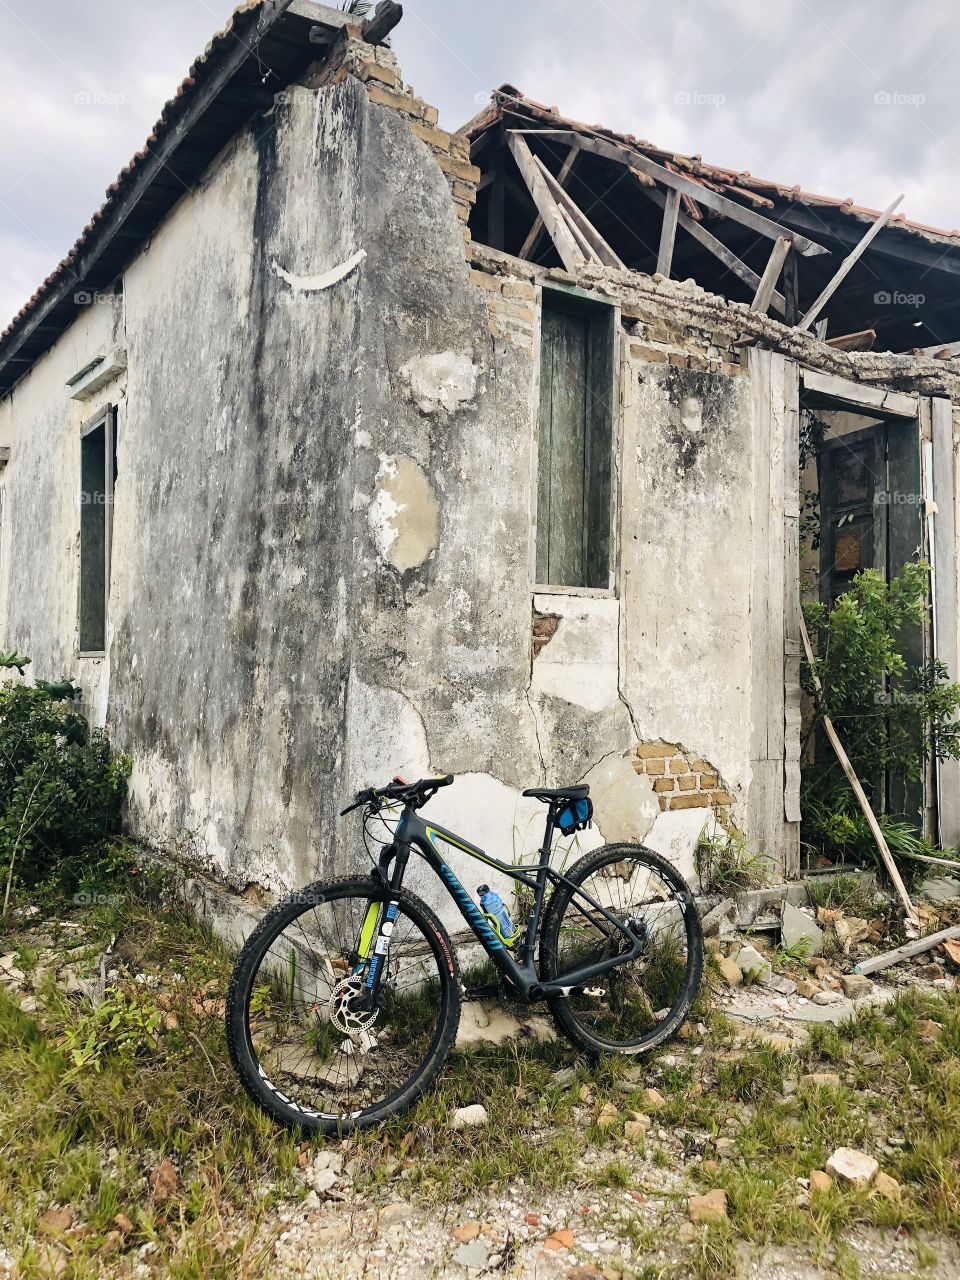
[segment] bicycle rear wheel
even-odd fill
[[[285,1125],[327,1133],[341,1133],[375,1124],[415,1102],[436,1078],[455,1038],[461,1009],[455,954],[442,924],[424,903],[404,890],[398,894],[370,880],[349,879],[311,886],[284,899],[263,920],[238,955],[227,1003],[226,1030],[231,1060],[245,1089],[258,1104]],[[377,1005],[372,1009],[351,1008],[351,1001],[361,993],[372,951],[368,941],[389,900],[398,904]]]
[[[639,959],[616,967],[568,995],[548,1000],[556,1025],[569,1040],[588,1053],[643,1054],[673,1035],[686,1017],[701,985],[703,965],[702,929],[690,889],[675,868],[652,851],[638,845],[609,845],[584,856],[565,874],[572,883],[558,885],[545,914],[540,952],[540,970],[543,981],[557,981],[564,973],[627,951],[631,943],[607,919],[574,891],[579,888],[645,940]]]

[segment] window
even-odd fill
[[[113,493],[116,468],[115,445],[115,411],[111,407],[83,430],[80,445],[80,580],[79,603],[79,648],[82,655],[102,654],[106,651],[107,605],[109,588]]]
[[[609,589],[611,582],[611,487],[614,416],[613,412],[615,309],[568,294],[543,292],[537,495],[536,581],[542,585]]]

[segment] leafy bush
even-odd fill
[[[922,781],[927,758],[960,758],[960,685],[950,682],[946,666],[938,660],[922,665],[908,663],[900,650],[906,630],[924,625],[928,616],[927,590],[930,567],[922,562],[911,562],[889,583],[874,569],[864,570],[830,609],[820,603],[805,603],[804,614],[815,652],[813,667],[804,662],[801,680],[816,709],[804,743],[802,785],[803,832],[805,841],[834,852],[871,856],[875,850],[866,822],[831,748],[814,762],[807,760],[807,748],[826,714],[831,718],[868,796],[883,776],[903,784]],[[892,852],[918,852],[917,843],[924,843],[912,824],[886,817],[881,820]],[[817,696],[812,678],[816,671],[823,693]]]
[[[109,836],[118,831],[131,762],[113,751],[103,730],[91,731],[78,703],[78,692],[70,682],[32,686],[17,682],[0,684],[0,862],[6,877],[2,915],[8,910],[14,877],[25,883],[36,883],[57,874],[75,882],[83,877],[84,867],[99,857]],[[0,666],[22,670],[29,660],[13,654],[0,654]]]

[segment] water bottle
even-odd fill
[[[500,896],[484,884],[478,887],[478,894],[481,907],[496,932],[503,942],[509,945],[514,941],[517,933],[507,909]]]

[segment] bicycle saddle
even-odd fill
[[[533,788],[522,791],[523,796],[537,798],[546,803],[564,800],[573,801],[585,799],[589,796],[590,789],[588,784],[556,788]]]

